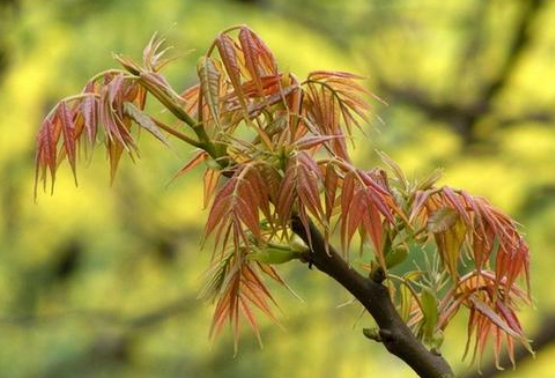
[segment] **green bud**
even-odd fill
[[[300,237],[296,235],[295,235],[290,239],[289,246],[293,252],[294,251],[298,253],[303,253],[308,252],[309,248],[308,247]]]
[[[211,158],[207,159],[205,161],[208,167],[213,170],[220,170],[220,165],[218,162]]]
[[[391,251],[386,256],[385,260],[387,268],[391,268],[396,266],[402,263],[406,258],[408,254],[408,247],[403,244],[396,247]]]
[[[261,263],[268,264],[282,264],[291,261],[291,260],[299,258],[299,253],[290,249],[282,248],[267,247],[263,249],[253,253],[250,255],[252,259]]]
[[[363,328],[363,332],[364,336],[372,340],[379,341],[381,340],[381,337],[379,332],[379,328],[375,327],[371,327],[373,328]]]
[[[432,337],[430,342],[430,346],[435,349],[439,350],[443,343],[444,339],[444,335],[442,331],[438,329],[438,330],[435,331]]]
[[[436,331],[436,327],[438,320],[439,316],[438,311],[438,301],[436,297],[432,291],[425,287],[422,291],[420,298],[424,319],[422,327],[425,342],[431,343],[433,335]]]

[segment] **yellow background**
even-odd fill
[[[368,76],[367,86],[390,104],[386,107],[374,102],[373,125],[357,137],[357,149],[353,151],[358,165],[369,168],[379,163],[374,148],[388,152],[412,177],[421,177],[438,166],[445,169],[444,183],[487,197],[523,224],[531,248],[534,309],[523,309],[522,318],[531,338],[545,322],[555,322],[555,221],[555,2],[525,0],[321,1],[265,0],[258,1],[124,0],[14,0],[0,2],[0,377],[411,377],[415,374],[380,346],[363,338],[360,329],[373,323],[366,315],[357,324],[358,306],[336,307],[350,300],[348,294],[317,272],[295,264],[279,269],[305,302],[300,302],[278,287],[274,289],[283,313],[280,317],[284,330],[262,319],[263,350],[249,332],[243,332],[238,357],[234,357],[229,332],[212,344],[207,337],[213,306],[196,299],[210,255],[199,248],[200,234],[207,215],[202,209],[201,175],[198,170],[168,186],[168,181],[192,152],[176,143],[176,153],[166,149],[144,134],[140,142],[142,158],[135,164],[125,157],[112,188],[105,153],[99,148],[89,163],[82,158],[78,168],[79,185],[76,189],[66,163],[60,169],[54,196],[41,193],[33,203],[34,139],[43,116],[60,98],[80,91],[87,79],[99,71],[117,66],[110,53],[119,51],[137,59],[153,32],[161,31],[175,47],[174,53],[182,57],[167,70],[168,79],[179,90],[194,83],[195,62],[219,31],[232,25],[245,23],[254,28],[276,54],[281,68],[302,76],[313,69],[346,70]],[[525,359],[509,377],[553,377],[555,370],[551,361],[555,351],[549,344],[538,351],[537,359]],[[470,371],[461,359],[466,333],[464,315],[447,332],[444,353],[459,373]],[[499,91],[487,101],[488,109],[470,123],[464,120],[483,99],[483,89],[498,78],[508,59],[512,59]],[[526,23],[524,45],[510,51],[522,23]],[[470,135],[462,131],[471,123]]]

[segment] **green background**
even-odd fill
[[[262,319],[263,349],[248,331],[243,332],[238,355],[234,357],[229,331],[213,343],[207,338],[213,306],[196,299],[210,255],[198,247],[206,213],[203,209],[200,169],[168,186],[168,181],[190,155],[191,150],[176,144],[172,152],[144,134],[140,142],[142,157],[135,165],[125,157],[115,183],[110,188],[108,164],[100,147],[88,164],[83,158],[78,168],[79,186],[76,190],[67,164],[61,167],[54,196],[41,193],[33,203],[34,139],[43,116],[62,97],[79,92],[89,76],[116,65],[110,54],[116,51],[137,58],[155,30],[165,34],[181,58],[166,71],[170,82],[179,90],[194,83],[195,62],[220,30],[244,22],[257,31],[275,53],[281,68],[301,76],[315,69],[354,71],[368,77],[367,86],[390,105],[374,104],[373,124],[367,126],[366,135],[357,135],[357,149],[353,151],[358,166],[369,168],[379,163],[374,149],[386,151],[413,177],[422,177],[437,166],[446,170],[442,182],[485,196],[523,224],[532,254],[532,286],[536,306],[521,313],[529,336],[545,335],[536,359],[526,358],[508,377],[554,377],[549,332],[555,333],[555,248],[555,68],[555,2],[535,0],[381,0],[367,1],[313,0],[207,1],[161,0],[154,1],[0,0],[0,377],[411,377],[415,375],[381,346],[361,337],[361,327],[373,324],[367,315],[357,322],[360,308],[355,305],[337,307],[351,299],[343,290],[317,272],[295,263],[279,268],[303,302],[274,286],[283,328]],[[459,373],[470,374],[468,363],[461,360],[466,334],[464,315],[447,331],[444,352]]]

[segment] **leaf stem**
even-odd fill
[[[194,145],[204,150],[216,161],[223,156],[222,150],[217,148],[208,135],[202,123],[196,121],[185,111],[179,102],[180,98],[175,98],[177,95],[166,93],[147,79],[148,73],[141,73],[139,80],[142,86],[148,90],[152,95],[178,119],[189,125],[198,137],[198,142],[194,141]],[[172,133],[172,134],[188,143],[189,143],[193,140],[180,133],[179,136]]]
[[[392,274],[388,274],[388,278],[393,278],[397,280],[406,287],[410,291],[417,303],[422,312],[424,309],[420,299],[417,292],[416,291],[410,284],[407,280],[402,277]]]
[[[361,275],[346,263],[332,246],[327,247],[323,236],[311,221],[307,230],[298,217],[293,217],[291,226],[293,231],[307,243],[311,239],[311,249],[307,258],[310,263],[339,283],[355,297],[373,317],[378,325],[380,334],[387,334],[388,338],[382,341],[387,350],[404,361],[422,378],[433,378],[454,377],[453,371],[443,357],[435,354],[425,348],[400,317],[392,302],[387,287]]]
[[[195,147],[199,148],[204,149],[204,144],[180,132],[158,120],[154,118],[152,118],[156,125],[160,128],[181,140]]]
[[[101,78],[102,77],[108,74],[121,74],[126,75],[130,77],[134,77],[136,75],[133,75],[124,70],[120,69],[109,69],[104,71],[103,71],[95,75],[89,79],[89,82],[94,82]]]

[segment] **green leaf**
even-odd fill
[[[400,306],[399,313],[401,317],[405,322],[409,322],[411,312],[413,293],[409,287],[411,281],[416,281],[422,274],[422,272],[415,270],[416,271],[411,271],[403,275],[403,284],[399,286],[400,298]]]
[[[448,269],[450,274],[455,278],[458,276],[457,265],[460,254],[460,251],[465,239],[467,228],[458,216],[457,219],[453,226],[446,231],[445,232],[437,233],[434,236],[441,256]]]
[[[426,190],[432,187],[436,184],[436,182],[440,180],[443,174],[443,170],[438,168],[437,168],[430,174],[421,182],[418,184],[416,190]]]
[[[249,255],[251,259],[252,259],[261,263],[274,265],[286,263],[292,260],[300,258],[301,253],[292,250],[287,248],[276,247],[268,246]]]
[[[404,173],[398,164],[385,153],[380,151],[376,151],[380,157],[383,163],[387,165],[390,168],[394,175],[402,185],[403,189],[407,189],[409,184],[409,183]]]
[[[438,315],[438,302],[436,297],[432,291],[428,288],[424,288],[421,293],[420,300],[422,307],[423,316],[424,316],[422,327],[423,336],[426,343],[430,343],[434,335],[439,316]]]
[[[137,124],[145,129],[153,135],[159,140],[166,145],[169,146],[169,142],[165,136],[151,118],[139,109],[133,104],[129,102],[124,102],[124,112],[132,118]]]
[[[401,285],[399,288],[400,299],[399,314],[401,318],[405,323],[409,321],[410,315],[412,299],[412,294],[409,288],[405,285]]]
[[[392,268],[402,263],[406,258],[408,254],[408,247],[405,245],[399,245],[394,249],[387,254],[385,259],[386,267],[388,268]]]
[[[212,117],[217,126],[221,127],[220,121],[219,104],[219,98],[221,82],[221,73],[214,60],[209,57],[201,57],[197,64],[197,70],[200,81],[200,85],[203,98],[206,102]]]
[[[303,253],[308,252],[309,248],[304,242],[298,235],[294,234],[290,239],[289,243],[289,247],[294,251],[298,253]]]

